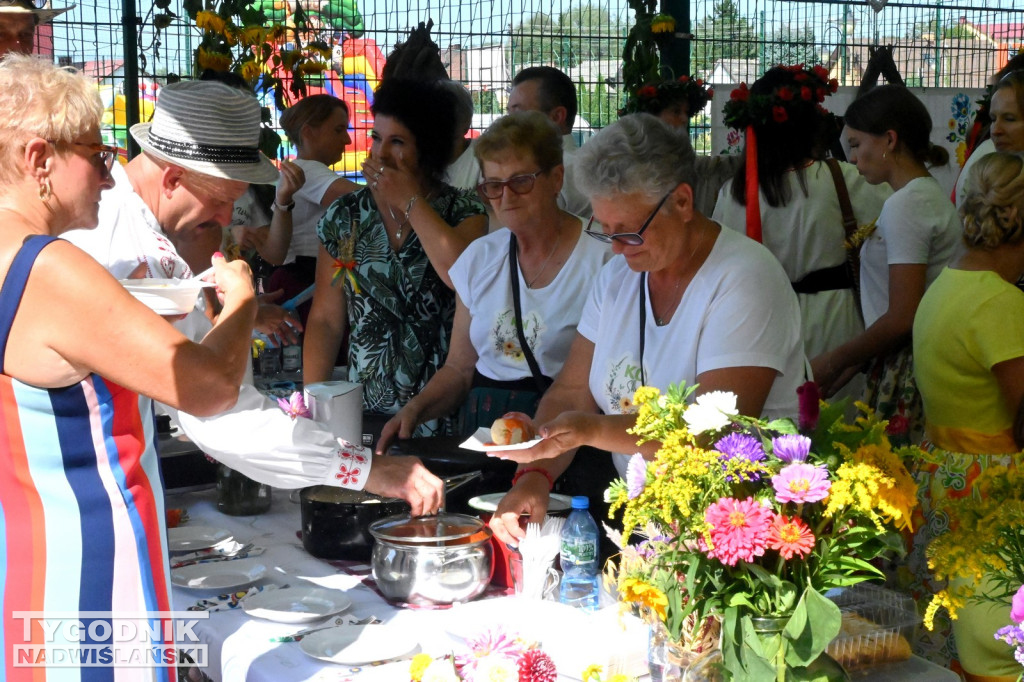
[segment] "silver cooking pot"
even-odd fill
[[[371,523],[369,530],[375,539],[371,562],[374,578],[380,591],[391,601],[411,605],[444,605],[471,600],[484,591],[490,581],[493,567],[492,532],[479,518],[465,515],[442,512],[436,516],[416,517],[401,514]]]

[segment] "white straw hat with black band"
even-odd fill
[[[239,90],[214,81],[182,81],[162,88],[155,106],[152,122],[133,125],[130,132],[145,153],[164,161],[208,176],[259,184],[275,184],[279,178],[279,172],[272,162],[259,151],[260,123],[260,105],[254,97]]]
[[[37,2],[33,0],[0,0],[0,14],[31,14],[35,16],[37,20],[37,24],[45,24],[50,22],[57,16],[75,8],[76,5],[72,5],[62,8],[46,7],[47,2]]]

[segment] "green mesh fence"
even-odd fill
[[[684,2],[671,6],[676,16],[689,12],[677,26],[677,40],[688,40],[689,71],[720,85],[752,80],[775,63],[824,63],[844,85],[858,85],[871,45],[891,43],[900,72],[911,86],[984,86],[987,77],[1024,45],[1024,3],[1001,0],[959,2],[890,2],[877,13],[867,1],[804,2],[781,0],[704,0]],[[433,19],[432,35],[450,75],[470,88],[476,104],[478,130],[504,111],[510,77],[526,65],[549,64],[566,71],[579,86],[580,137],[613,121],[623,98],[621,78],[621,45],[635,15],[625,0],[585,2],[522,0],[391,1],[387,0],[302,0],[306,12],[320,13],[323,27],[316,36],[337,47],[336,74],[329,85],[346,98],[370,98],[379,62],[418,22]],[[138,21],[124,20],[132,14],[123,7],[86,0],[53,24],[52,39],[40,40],[40,51],[51,51],[55,59],[84,69],[98,81],[109,105],[107,135],[125,144],[125,99],[139,97],[141,116],[145,120],[152,99],[171,73],[191,78],[192,53],[199,33],[180,19],[158,34],[154,29],[152,7],[146,0],[134,10]],[[692,130],[697,149],[706,150],[705,119],[698,115]],[[267,0],[265,5],[286,12],[284,0]],[[184,18],[179,0],[170,0],[170,9]],[[126,45],[125,22],[138,38]],[[138,72],[137,80],[125,79],[125,69]],[[361,22],[352,22],[352,6],[361,16]],[[348,26],[348,34],[334,29],[340,25]],[[338,17],[347,10],[347,25]],[[366,108],[361,99],[354,109]]]

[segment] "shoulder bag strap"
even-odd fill
[[[540,393],[545,392],[549,384],[547,378],[543,375],[526,339],[523,328],[520,298],[519,277],[517,259],[517,240],[515,235],[511,233],[509,245],[509,262],[511,286],[514,308],[514,322],[520,346],[531,371],[534,380]]]
[[[847,265],[850,277],[853,284],[855,300],[859,314],[863,317],[861,308],[859,278],[859,248],[851,245],[851,239],[858,227],[857,220],[854,214],[848,189],[845,182],[839,162],[833,158],[827,158],[825,162],[831,173],[835,187],[842,215],[845,239],[846,243]]]

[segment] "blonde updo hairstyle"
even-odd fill
[[[995,249],[1004,244],[1017,244],[1024,238],[1024,159],[1021,155],[1003,152],[996,152],[984,156],[970,169],[966,185],[966,197],[959,210],[964,226],[963,238],[966,245],[973,248]]]
[[[96,85],[73,69],[61,67],[32,56],[9,53],[0,62],[0,111],[7,111],[0,123],[0,185],[9,185],[21,179],[21,159],[25,143],[35,137],[58,142],[71,142],[88,131],[99,127],[103,109]]]

